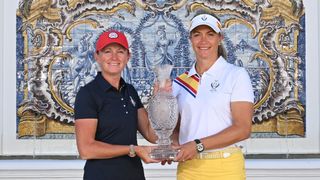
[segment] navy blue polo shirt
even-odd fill
[[[121,78],[119,91],[109,84],[103,77],[100,71],[93,81],[81,88],[77,94],[74,108],[75,112],[75,119],[93,118],[98,120],[97,128],[95,138],[99,141],[105,142],[110,144],[123,145],[137,144],[137,110],[143,106],[139,97],[136,91],[132,85],[128,84]],[[140,157],[131,158],[126,155],[114,158],[106,159],[87,160],[84,170],[84,179],[105,180],[111,179],[114,180],[129,180],[133,179],[136,180],[145,179],[141,162]]]

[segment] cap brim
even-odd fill
[[[204,25],[208,26],[217,33],[220,33],[221,31],[221,25],[220,21],[216,18],[208,14],[202,14],[197,16],[192,19],[190,29],[189,27],[189,32],[190,32],[195,29],[195,28],[199,26]]]

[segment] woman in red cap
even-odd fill
[[[96,51],[94,56],[101,69],[93,81],[81,88],[77,94],[75,104],[75,128],[77,145],[81,159],[87,159],[84,169],[84,180],[145,180],[141,159],[146,163],[159,162],[150,158],[148,154],[152,148],[145,146],[137,146],[137,129],[149,142],[155,142],[157,138],[150,125],[146,112],[136,91],[132,85],[126,83],[121,77],[121,73],[128,63],[130,56],[128,43],[127,39],[123,33],[115,30],[110,30],[101,34],[96,43]]]
[[[188,72],[184,73],[175,79],[172,85],[173,93],[177,98],[180,112],[180,119],[176,131],[175,141],[179,146],[180,150],[175,160],[179,161],[177,174],[178,180],[245,180],[245,175],[244,158],[238,142],[250,137],[254,97],[251,82],[248,74],[245,69],[229,63],[225,60],[226,56],[222,44],[223,36],[221,32],[221,24],[218,18],[210,14],[204,12],[200,12],[192,19],[189,31],[191,43],[195,54],[195,63]]]

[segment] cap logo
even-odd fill
[[[109,38],[113,39],[118,38],[118,34],[116,32],[112,32],[109,34]]]
[[[207,19],[207,17],[205,15],[200,18],[204,21],[208,20]]]

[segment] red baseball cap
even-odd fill
[[[100,51],[102,49],[106,46],[112,43],[116,43],[119,44],[125,48],[129,50],[128,42],[126,36],[121,32],[115,30],[111,30],[109,31],[103,32],[99,37],[96,43],[96,51]]]

